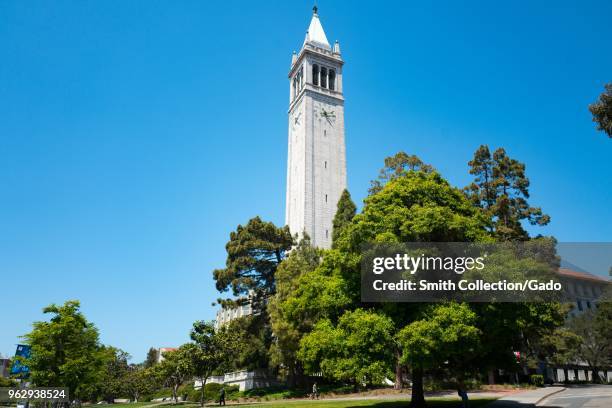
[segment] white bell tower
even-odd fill
[[[293,53],[291,68],[289,72],[290,88],[286,209],[286,222],[292,233],[301,235],[304,231],[311,237],[313,245],[323,248],[331,248],[332,223],[341,193],[346,187],[346,163],[344,125],[344,101],[342,83],[342,72],[343,62],[338,41],[331,47],[323,29],[315,6],[311,21],[303,44],[299,54]]]

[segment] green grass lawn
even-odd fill
[[[83,405],[89,408],[138,408],[154,404],[155,403],[149,402],[140,402],[136,403],[127,403],[105,404],[101,404],[99,405],[95,404]]]
[[[239,407],[266,408],[278,408],[282,407],[299,408],[328,408],[332,407],[343,408],[363,407],[382,408],[392,408],[407,407],[409,403],[408,399],[395,400],[395,399],[386,400],[376,399],[367,399],[365,400],[346,400],[342,401],[334,400],[327,401],[323,400],[314,401],[304,400],[297,401],[283,400],[272,402],[245,404],[240,404]],[[457,408],[461,407],[461,403],[459,399],[430,398],[426,400],[429,408]],[[495,399],[484,399],[478,399],[470,400],[470,407],[475,408],[482,407]],[[206,406],[214,406],[211,403]],[[195,408],[195,405],[188,407]]]
[[[251,408],[279,408],[283,407],[296,408],[329,408],[333,407],[342,408],[358,408],[362,407],[381,408],[392,408],[407,407],[409,403],[409,399],[355,399],[353,400],[280,400],[268,402],[256,403],[243,403],[236,405],[229,401],[227,406],[235,406]],[[458,408],[462,406],[458,398],[428,398],[427,403],[429,408]],[[174,405],[170,403],[157,403],[145,402],[143,403],[117,404],[96,406],[92,405],[88,407],[113,408],[137,408],[156,404],[160,408],[170,408]],[[479,408],[495,400],[488,398],[470,399],[470,408]],[[199,408],[199,404],[191,403],[180,403],[174,406],[177,408]],[[209,407],[217,406],[216,404],[209,403],[204,406]]]

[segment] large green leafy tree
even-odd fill
[[[593,117],[593,122],[597,123],[597,129],[607,134],[609,138],[612,138],[612,83],[610,83],[605,85],[605,90],[599,97],[597,101],[589,106],[589,109]]]
[[[199,380],[202,385],[200,391],[200,406],[204,406],[205,392],[205,385],[208,378],[216,371],[227,366],[231,357],[239,348],[238,338],[234,332],[228,331],[225,326],[216,331],[213,322],[197,321],[193,325],[190,335],[192,342],[194,343],[187,345],[191,359],[191,363],[195,377]]]
[[[178,389],[184,382],[194,376],[194,371],[192,355],[194,351],[194,346],[192,343],[183,345],[176,350],[163,353],[164,360],[154,367],[155,373],[164,385],[170,387],[172,391],[172,395],[174,403],[178,403]]]
[[[99,387],[100,397],[111,404],[115,399],[127,394],[125,386],[127,376],[130,371],[130,367],[128,362],[130,355],[125,351],[112,347],[105,347],[103,352],[105,356],[105,363],[103,369],[100,374],[99,383]]]
[[[226,245],[227,257],[225,268],[214,270],[213,275],[216,282],[216,286],[219,291],[226,291],[231,288],[234,296],[243,296],[242,301],[250,294],[255,295],[252,299],[260,310],[266,309],[263,300],[276,292],[275,274],[279,265],[284,258],[287,251],[291,249],[294,242],[288,227],[277,228],[273,223],[262,221],[259,217],[255,217],[245,225],[239,225],[235,231],[231,232],[229,241]],[[236,302],[225,302],[226,305],[239,304],[240,300]]]
[[[362,244],[392,242],[428,242],[476,241],[487,239],[485,219],[460,190],[454,188],[437,173],[428,168],[427,170],[402,170],[401,175],[393,178],[384,185],[381,190],[367,198],[362,213],[358,214],[338,238],[336,248],[327,253],[320,267],[313,274],[308,274],[301,280],[293,301],[289,303],[301,306],[303,315],[329,319],[332,325],[336,324],[344,308],[360,308],[360,267]],[[424,304],[374,304],[364,305],[393,320],[395,329],[399,330],[410,323],[424,318]],[[402,349],[396,345],[392,348],[393,356],[390,361],[396,366],[396,382],[401,383]],[[413,381],[422,382],[422,370],[412,368]],[[423,388],[414,388],[413,401],[422,400]]]
[[[43,312],[51,316],[49,321],[40,321],[34,322],[32,331],[23,337],[32,348],[30,358],[24,362],[30,369],[32,383],[40,387],[68,387],[71,399],[81,399],[91,396],[99,381],[108,353],[100,344],[98,331],[94,324],[88,321],[80,310],[80,303],[74,299],[61,305],[52,304],[44,308]]]
[[[145,367],[138,365],[130,365],[128,373],[123,379],[125,391],[131,398],[134,402],[138,402],[142,395],[151,393],[157,389],[159,385],[158,378],[153,368],[149,367]]]
[[[429,170],[407,170],[403,175],[388,182],[382,190],[366,199],[363,213],[356,216],[352,225],[342,239],[345,251],[358,252],[362,244],[368,243],[423,242],[465,242],[487,240],[485,220],[464,196],[461,191],[453,187],[436,172]],[[379,311],[391,317],[394,321],[397,331],[405,326],[416,321],[428,318],[422,314],[429,310],[422,304],[387,304],[374,305]],[[410,369],[413,383],[412,394],[412,403],[414,407],[425,403],[422,385],[423,369],[417,365],[412,365]],[[395,354],[396,388],[400,388],[402,367],[406,360],[402,356],[402,348],[397,348]],[[356,275],[351,280],[355,281],[355,289],[358,290],[359,279]],[[359,274],[359,268],[352,273]]]
[[[409,364],[413,371],[413,389],[422,389],[423,370],[428,368],[433,369],[446,366],[452,374],[461,379],[464,373],[478,356],[481,332],[476,326],[477,316],[475,312],[471,310],[467,304],[452,304],[429,305],[423,312],[422,318],[407,325],[398,332],[397,338],[402,350],[402,362]],[[413,393],[412,406],[420,406],[425,404],[423,392]]]
[[[530,181],[526,176],[524,164],[508,156],[503,148],[499,148],[491,154],[487,145],[481,145],[476,151],[472,160],[468,163],[470,167],[470,174],[474,175],[474,181],[464,190],[474,205],[482,209],[488,220],[490,229],[496,237],[503,240],[528,239],[528,235],[521,223],[524,219],[533,225],[545,225],[549,223],[550,217],[542,212],[540,207],[531,207],[528,202]]]
[[[306,233],[303,238],[289,255],[280,265],[276,274],[276,293],[268,305],[272,330],[274,337],[270,351],[272,364],[284,370],[290,385],[294,386],[299,383],[303,382],[303,369],[297,355],[300,340],[305,333],[311,330],[312,326],[308,320],[300,317],[296,318],[290,318],[287,305],[298,286],[300,277],[309,272],[313,272],[320,263],[323,251],[312,246],[309,238]]]
[[[357,309],[343,314],[336,325],[326,318],[317,323],[313,331],[302,338],[299,353],[300,357],[310,372],[322,372],[326,377],[349,382],[356,386],[379,384],[390,375],[393,357],[393,344],[394,324],[391,319],[381,314],[361,309]]]
[[[335,247],[335,243],[342,231],[352,220],[356,214],[357,208],[351,198],[349,191],[345,189],[342,193],[337,205],[336,213],[333,220],[332,241],[332,248]]]

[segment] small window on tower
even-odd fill
[[[329,195],[325,194],[325,201],[327,204],[328,200],[328,196]]]
[[[319,86],[319,66],[315,64],[315,65],[312,66],[312,79],[313,85]]]
[[[329,234],[327,233],[330,231],[326,230],[326,238],[329,238]]]
[[[331,69],[329,71],[329,89],[333,91],[334,89],[335,91],[335,76],[336,78],[335,70]]]
[[[303,67],[301,67],[299,73],[299,89],[301,90],[303,87]]]
[[[326,130],[324,128],[324,136],[326,136]]]
[[[327,161],[325,161],[324,164],[324,168],[327,169]]]
[[[320,70],[320,79],[321,87],[326,88],[327,88],[327,70],[325,67],[321,67]]]

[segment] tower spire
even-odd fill
[[[309,42],[313,43],[318,46],[326,49],[331,50],[331,47],[328,41],[320,21],[318,13],[318,8],[315,3],[315,5],[313,8],[313,13],[312,17],[307,33],[306,38],[304,43]]]

